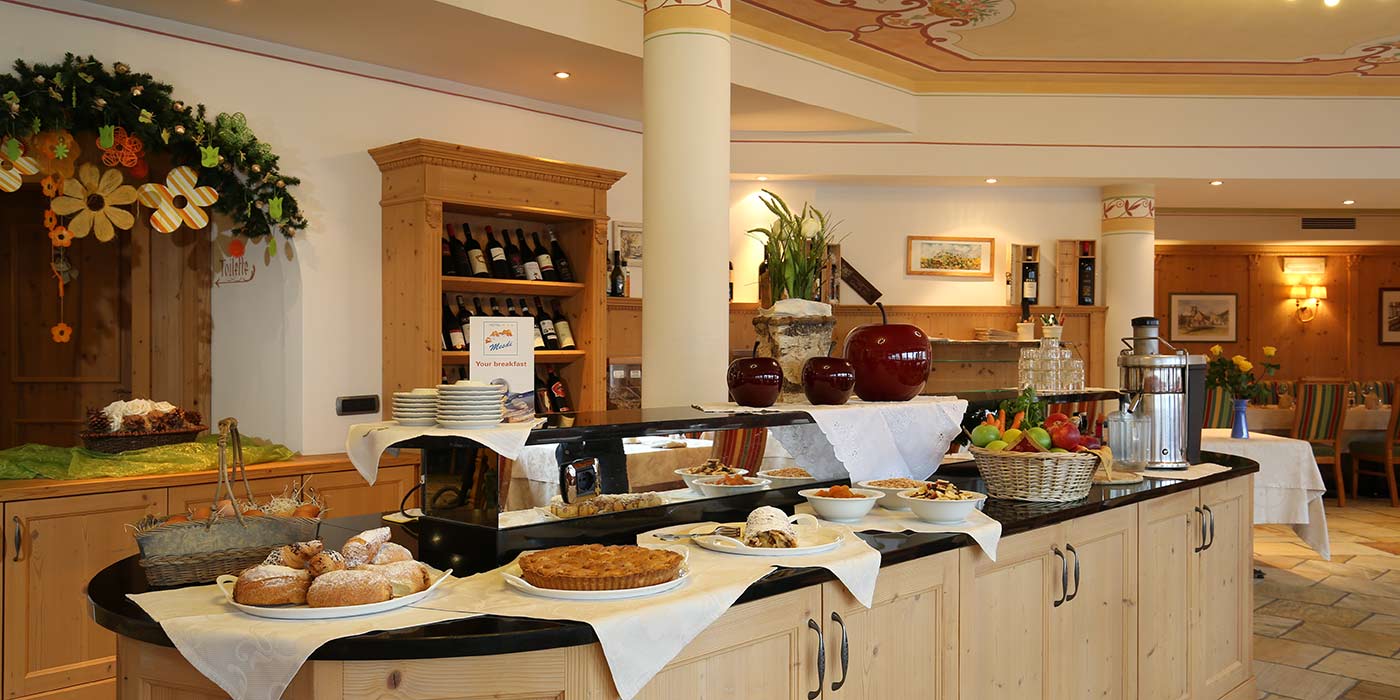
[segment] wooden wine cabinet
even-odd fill
[[[606,403],[606,348],[607,192],[623,172],[416,138],[370,150],[382,174],[383,391],[386,403],[392,392],[438,384],[444,368],[466,363],[470,353],[442,351],[441,308],[443,294],[462,295],[469,304],[473,297],[528,299],[533,309],[535,296],[549,305],[557,299],[572,327],[578,349],[536,352],[536,366],[555,365],[571,391],[575,410],[603,410]],[[571,283],[442,276],[441,239],[444,223],[468,223],[479,241],[485,227],[542,233],[554,229],[579,281]]]

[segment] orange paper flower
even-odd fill
[[[110,167],[121,166],[130,169],[135,167],[140,160],[144,150],[144,145],[138,137],[128,134],[124,128],[116,127],[114,131],[114,139],[112,148],[104,149],[101,159],[104,165]]]
[[[74,173],[77,161],[81,153],[81,148],[70,132],[60,129],[41,132],[31,137],[29,145],[33,156],[38,163],[40,171],[46,173],[55,173],[65,178],[71,178]]]
[[[62,321],[51,328],[51,334],[53,342],[58,343],[66,343],[70,341],[73,333],[72,327]]]
[[[55,228],[58,224],[58,218],[56,213],[51,208],[44,211],[44,224],[46,229],[51,230]]]
[[[44,196],[49,198],[53,198],[59,195],[62,191],[64,178],[60,175],[56,174],[49,174],[41,180],[41,185]]]
[[[70,247],[72,242],[73,235],[65,226],[56,226],[49,231],[49,236],[54,247]]]

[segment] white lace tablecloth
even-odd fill
[[[1259,463],[1261,467],[1254,480],[1254,524],[1289,524],[1302,540],[1326,559],[1330,559],[1330,546],[1323,503],[1325,485],[1310,446],[1304,441],[1253,432],[1247,441],[1229,438],[1230,429],[1207,429],[1202,432],[1201,450],[1247,457]]]
[[[823,554],[772,558],[722,554],[682,543],[664,543],[652,536],[657,532],[684,531],[715,523],[695,523],[655,531],[638,536],[638,544],[686,549],[690,572],[686,584],[675,590],[646,598],[589,602],[557,600],[526,595],[506,586],[501,569],[461,580],[430,603],[433,607],[461,612],[489,612],[493,614],[537,619],[578,621],[590,625],[598,637],[619,695],[625,700],[633,697],[698,635],[726,612],[749,586],[778,567],[822,567],[832,572],[863,605],[870,606],[880,565],[880,553],[851,533],[839,548]]]
[[[992,561],[996,560],[999,541],[1002,531],[1002,524],[979,510],[974,510],[967,520],[959,524],[935,524],[920,520],[909,511],[896,511],[877,506],[859,522],[841,524],[858,532],[910,532],[936,534],[941,533],[960,533],[969,535]],[[818,515],[808,502],[795,506],[795,512]]]
[[[951,397],[919,396],[908,402],[865,402],[855,399],[842,406],[817,406],[809,404],[781,404],[768,409],[753,409],[730,404],[696,405],[698,409],[708,412],[804,411],[811,416],[815,424],[770,428],[770,432],[800,465],[819,479],[848,475],[852,481],[899,477],[922,479],[935,472],[952,439],[959,434],[968,402]]]
[[[325,620],[271,620],[248,615],[231,608],[224,595],[214,584],[130,595],[132,599],[160,625],[182,656],[235,700],[278,700],[310,655],[327,641],[377,631],[399,629],[470,617],[474,614],[426,607],[454,581],[447,581],[417,605],[372,615]]]
[[[541,418],[533,421],[516,423],[503,423],[496,427],[470,430],[445,428],[437,426],[406,426],[390,421],[351,425],[346,440],[346,452],[356,469],[369,484],[375,484],[380,458],[393,444],[423,436],[435,436],[468,438],[494,451],[507,459],[515,459],[528,439],[531,430],[545,421]]]

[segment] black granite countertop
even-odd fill
[[[582,623],[487,616],[328,641],[309,658],[316,660],[358,660],[455,657],[501,654],[587,644],[597,641],[590,626]],[[1138,484],[1119,486],[1095,486],[1087,498],[1069,503],[1027,503],[989,498],[983,511],[1003,524],[1003,537],[1257,472],[1258,464],[1242,457],[1205,452],[1203,460],[1228,467],[1228,471],[1189,481],[1148,479]],[[93,578],[87,587],[92,616],[99,625],[130,638],[165,646],[172,646],[164,631],[126,595],[151,590],[134,555],[108,566]],[[883,567],[972,545],[969,536],[956,534],[863,533],[858,535],[881,553]],[[828,570],[809,569],[780,569],[752,585],[738,602],[742,603],[834,580]],[[333,547],[362,530],[381,525],[378,516],[359,516],[325,521],[320,537]],[[942,468],[938,475],[970,490],[982,490],[974,467],[968,466]],[[393,525],[394,540],[412,548],[417,544],[407,528]]]

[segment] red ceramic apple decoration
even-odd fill
[[[773,358],[756,356],[757,346],[755,343],[755,356],[735,360],[729,365],[726,378],[731,397],[741,406],[759,408],[769,407],[775,403],[781,391],[782,383],[782,370],[777,360]]]
[[[883,306],[877,303],[883,322],[877,325],[862,325],[850,331],[846,338],[843,353],[853,366],[855,373],[855,393],[864,401],[907,401],[920,394],[924,387],[930,370],[931,350],[929,339],[919,327],[907,324],[889,324]]]
[[[830,357],[814,357],[807,360],[802,369],[802,387],[807,398],[813,405],[841,405],[848,401],[856,380],[855,372],[850,362],[842,358]]]

